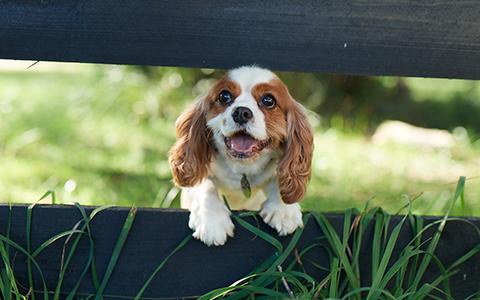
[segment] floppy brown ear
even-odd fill
[[[206,123],[205,111],[204,111],[201,99],[196,104],[186,111],[177,119],[176,126],[176,131],[177,141],[171,149],[169,153],[169,162],[173,175],[174,183],[179,186],[188,187],[196,185],[208,176],[208,168],[212,155],[212,150],[209,141],[210,141],[211,131],[207,128]]]
[[[287,113],[287,138],[284,156],[278,166],[277,172],[280,191],[283,201],[288,204],[294,203],[300,201],[304,195],[306,191],[307,184],[309,180],[311,172],[311,165],[314,145],[313,144],[313,132],[305,114],[302,106],[294,101],[292,106]]]

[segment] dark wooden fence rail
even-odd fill
[[[215,288],[227,286],[243,277],[276,252],[275,248],[237,224],[234,238],[223,247],[208,247],[196,240],[192,240],[171,259],[154,279],[144,295],[146,297],[178,298],[198,296]],[[130,233],[113,274],[105,291],[104,295],[134,296],[159,264],[185,237],[191,233],[187,226],[188,214],[181,210],[139,209]],[[42,243],[58,233],[71,229],[82,217],[78,209],[72,206],[62,206],[42,205],[34,208],[32,221],[32,249],[36,249]],[[92,232],[95,243],[95,252],[98,275],[102,278],[119,234],[128,212],[128,208],[112,208],[99,213],[92,223]],[[466,222],[448,222],[438,246],[438,258],[447,266],[480,242],[480,238],[474,228]],[[480,255],[477,255],[462,265],[450,281],[455,299],[464,299],[479,289]],[[49,288],[53,290],[57,282],[64,243],[64,239],[49,247],[36,258],[42,269]],[[88,246],[87,239],[83,239],[71,264],[63,285],[63,290],[69,292],[77,281],[85,265],[88,255]],[[24,247],[26,243],[25,233],[27,206],[13,206],[11,222],[11,239]],[[361,270],[366,285],[371,279],[367,276],[370,272],[371,252],[369,245],[371,238],[367,233],[361,253]],[[317,224],[310,218],[300,241],[296,246],[300,251],[304,245],[323,235]],[[28,282],[24,256],[17,252],[14,266],[18,278],[26,287]],[[410,229],[405,225],[394,252],[397,256],[412,238]],[[10,213],[8,205],[0,205],[0,233],[5,234]],[[328,255],[320,249],[312,252],[308,257],[320,264],[329,265]],[[343,231],[343,215],[331,214],[327,218],[339,233]],[[94,292],[89,273],[78,293],[92,294]],[[259,228],[275,236],[274,231],[260,221]],[[310,267],[309,274],[321,279],[324,275]],[[425,278],[431,279],[438,270],[430,269]],[[439,219],[434,217],[425,217],[426,224]],[[278,238],[285,245],[289,242],[290,237]],[[470,219],[476,226],[480,226],[480,219]],[[250,223],[257,226],[254,218],[247,218]],[[42,288],[37,276],[36,287]],[[425,238],[431,237],[432,230],[426,234]],[[400,218],[395,218],[391,224],[397,223]],[[304,261],[305,268],[309,267],[308,262]],[[107,297],[112,300],[118,297]],[[88,207],[87,213],[93,209]]]
[[[480,5],[475,1],[433,0],[423,1],[379,0],[320,1],[300,0],[261,1],[251,0],[132,0],[125,1],[64,0],[2,0],[0,4],[0,58],[103,63],[225,68],[254,63],[277,70],[379,75],[392,75],[480,79]]]

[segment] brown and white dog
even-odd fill
[[[232,209],[260,210],[260,214],[264,221],[284,236],[303,226],[301,210],[298,203],[304,195],[310,175],[313,147],[313,133],[305,115],[303,107],[293,99],[284,83],[271,71],[253,66],[248,66],[231,70],[222,78],[215,83],[206,96],[202,97],[189,109],[178,118],[176,125],[177,141],[170,151],[169,160],[175,184],[182,187],[181,207],[190,209],[189,227],[194,231],[193,236],[208,245],[224,245],[228,236],[233,237],[234,226],[230,217],[230,211],[224,202],[222,196],[226,197]]]

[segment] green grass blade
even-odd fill
[[[431,283],[429,283],[422,285],[420,289],[410,296],[411,299],[420,300],[424,299],[427,296],[431,297],[430,293],[434,290],[440,290],[435,287],[443,281],[444,281],[449,277],[453,275],[454,274],[447,274],[439,277]],[[445,295],[448,296],[448,299],[453,299],[450,295]],[[442,294],[444,294],[443,292],[442,290]]]
[[[99,300],[103,299],[103,292],[107,285],[111,275],[112,274],[121,252],[129,233],[134,221],[136,215],[137,209],[134,207],[132,207],[125,221],[116,243],[113,251],[108,265],[103,278],[96,295],[95,300]]]
[[[449,272],[458,267],[462,264],[464,263],[472,257],[476,255],[476,254],[480,252],[480,244],[477,245],[461,257],[454,262],[447,270]]]
[[[337,233],[329,221],[325,218],[323,214],[319,213],[312,213],[318,223],[330,244],[334,252],[338,257],[340,261],[341,265],[345,271],[348,280],[352,287],[355,289],[360,287],[359,279],[356,275],[349,260],[347,255],[344,250],[342,243],[339,238]]]
[[[8,217],[6,233],[6,237],[9,238],[10,238],[11,227],[12,213],[12,208],[11,204],[9,204]],[[7,254],[9,254],[9,246],[7,245],[5,245],[5,249]]]
[[[385,281],[391,272],[396,275],[396,279],[395,284],[393,288],[393,294],[398,297],[404,293],[404,283],[409,264],[410,264],[410,260],[413,256],[413,259],[418,259],[419,255],[420,254],[414,253],[414,247],[410,246],[406,246],[401,256],[394,265],[386,274],[384,279]],[[399,268],[398,271],[394,269],[396,263]],[[407,261],[400,261],[405,260]]]
[[[7,281],[8,279],[6,272],[6,269],[0,269],[0,296],[2,296],[1,299],[9,299],[11,298],[10,287]]]
[[[291,253],[297,244],[302,234],[304,229],[307,225],[311,214],[305,214],[303,217],[303,222],[305,226],[296,230],[291,239],[289,243],[283,252],[278,255],[278,257],[274,260],[272,264],[263,275],[260,276],[251,282],[251,285],[260,286],[267,286],[272,283],[276,279],[273,279],[267,275],[264,274],[276,271],[277,267],[283,263],[288,257]],[[227,298],[231,300],[240,299],[244,299],[248,294],[248,290],[245,290],[238,293]],[[238,223],[243,226],[245,222]]]
[[[254,269],[247,275],[250,275],[260,273],[262,273],[269,269],[274,263],[278,257],[279,255],[279,253],[277,251],[276,253],[272,255]]]
[[[330,278],[329,295],[330,298],[337,298],[338,290],[338,282],[340,278],[341,275],[339,263],[340,263],[339,259],[335,256],[332,260],[330,274],[329,273]]]
[[[198,298],[198,300],[212,300],[221,298],[225,298],[230,293],[234,291],[239,290],[243,294],[248,295],[253,293],[263,295],[267,295],[269,299],[287,299],[286,295],[280,292],[260,286],[248,285],[246,286],[235,286],[227,287],[215,290],[208,293]],[[246,299],[245,297],[241,299]]]
[[[77,230],[73,229],[75,230],[71,230],[59,233],[54,236],[50,238],[46,241],[41,244],[31,255],[32,257],[36,257],[38,255],[49,246],[55,242],[61,239],[61,238],[70,236],[76,233],[81,234],[84,232],[81,230]]]
[[[290,274],[296,277],[301,278],[307,281],[312,287],[313,289],[316,285],[316,279],[306,273],[302,272],[293,271],[290,271],[285,273],[286,274]]]
[[[329,258],[333,257],[332,253],[328,246],[321,242],[316,242],[312,244],[305,247],[299,252],[298,256],[302,261],[306,261],[308,262],[318,269],[328,272],[331,271],[329,267],[322,266],[320,265],[316,262],[310,259],[304,257],[307,253],[314,249],[319,247],[323,249],[327,253]],[[291,270],[294,266],[298,264],[297,260],[293,259],[289,266],[288,265],[287,270]],[[303,273],[306,273],[305,269]]]
[[[283,250],[283,245],[275,238],[271,235],[256,227],[245,221],[241,218],[235,215],[233,215],[234,220],[238,222],[240,225],[254,234],[259,237],[266,241],[272,245],[276,248],[278,252],[282,252]]]
[[[360,264],[359,266],[361,248],[363,240],[363,236],[365,232],[369,227],[370,223],[375,220],[375,216],[379,210],[378,208],[373,208],[367,211],[363,211],[360,215],[356,216],[359,218],[358,224],[355,228],[354,232],[353,247],[353,256],[351,262],[352,268],[354,271],[354,275],[358,278],[360,278]]]
[[[66,271],[72,258],[81,237],[80,234],[74,241],[72,245],[65,261],[60,271],[59,278],[58,282],[55,290],[54,299],[55,300],[59,299],[62,285],[65,277]],[[91,265],[93,258],[93,245],[91,237],[89,237],[90,243],[89,253],[85,267],[79,278],[71,291],[67,296],[66,300],[70,300],[74,297],[76,292],[84,277],[88,271]]]
[[[381,295],[376,291],[380,290],[379,287],[384,275],[391,257],[397,241],[399,235],[404,223],[406,215],[394,228],[391,234],[386,247],[383,253],[381,261],[377,270],[376,268],[376,273],[372,273],[372,278],[373,278],[372,282],[371,287],[372,288],[367,296],[367,300],[376,300]],[[377,232],[374,234],[381,234],[381,231]]]
[[[44,296],[46,295],[48,298],[48,291],[45,280],[43,274],[43,273],[40,267],[36,261],[35,258],[32,257],[28,251],[10,239],[5,236],[0,234],[0,242],[3,242],[13,248],[25,255],[27,258],[27,263],[29,260],[32,265],[36,268],[39,273],[42,284],[42,285],[44,292]]]
[[[433,282],[425,284],[414,294],[414,299],[422,299],[427,296],[431,297],[430,292],[434,290],[439,291],[445,296],[449,299],[453,299],[450,292],[448,283],[448,279],[457,272],[455,268],[464,263],[469,259],[475,255],[480,252],[480,245],[477,245],[469,251],[464,255],[456,260],[447,270],[440,268],[442,270],[442,274],[436,278]],[[444,291],[436,287],[442,282],[446,282],[446,290]],[[432,257],[436,260],[437,265],[441,265],[441,263],[436,257]]]
[[[181,193],[181,190],[178,188],[174,186],[170,188],[163,198],[161,203],[160,206],[162,208],[170,208],[174,202],[179,201]]]
[[[413,216],[409,210],[409,216],[410,224],[412,231],[412,235],[414,236],[413,243],[417,249],[418,248],[419,248],[422,241],[422,236],[424,231],[424,227],[423,220],[421,217]],[[419,263],[420,256],[415,256],[413,259],[412,265],[415,266],[415,267],[410,268],[409,273],[407,279],[408,287],[412,284],[415,277],[416,269],[416,265],[417,267]],[[402,286],[403,284],[403,279],[404,277],[401,278],[402,282]]]
[[[462,189],[460,194],[460,198],[461,214],[462,216],[466,216],[466,212],[467,210],[466,206],[465,197],[464,189]]]
[[[476,292],[472,294],[465,298],[465,300],[476,300],[480,299],[480,291]]]
[[[456,201],[464,190],[465,182],[465,177],[461,176],[459,180],[456,189],[455,193],[451,201],[449,208],[442,219],[426,251],[431,254],[431,255],[424,258],[420,264],[417,270],[416,275],[411,286],[411,290],[416,290],[430,262],[431,257],[435,251],[448,218],[449,215]]]
[[[89,269],[92,268],[92,277],[94,280],[94,286],[97,292],[99,285],[96,273],[92,266],[94,259],[94,242],[91,233],[89,224],[94,218],[98,213],[111,207],[112,206],[105,206],[99,207],[92,211],[92,212],[88,218],[84,208],[79,204],[75,202],[75,207],[80,211],[84,224],[81,230],[85,233],[88,238],[89,242],[89,253],[85,267],[76,283],[68,295],[66,300],[72,300],[76,293],[83,279],[86,275]],[[54,299],[59,299],[61,290],[62,283],[69,265],[73,257],[82,236],[83,235],[78,235],[73,242],[62,269],[59,275],[59,280],[55,290]]]
[[[10,248],[9,244],[1,243],[0,245],[0,254],[2,258],[3,264],[5,268],[5,276],[3,276],[4,280],[9,280],[5,284],[9,285],[13,291],[13,293],[18,300],[24,298],[20,294],[15,278],[14,272],[10,262]],[[8,216],[6,232],[6,239],[10,239],[11,226],[12,214],[12,207],[9,203]],[[8,292],[8,297],[12,296],[9,290]],[[7,289],[4,290],[7,291]]]
[[[381,257],[381,248],[382,236],[384,221],[384,214],[379,212],[376,216],[375,224],[374,229],[374,234],[372,242],[372,252],[371,271],[371,275],[376,274],[380,263]]]
[[[384,289],[392,278],[399,272],[402,274],[401,272],[404,268],[408,266],[409,260],[414,257],[418,257],[421,255],[429,255],[429,253],[418,249],[414,250],[407,249],[395,262],[389,269],[385,274],[380,283],[378,287],[380,289]],[[432,258],[437,265],[442,274],[446,273],[445,269],[443,265],[440,260],[434,256]]]
[[[360,287],[362,288],[358,288],[354,289],[341,298],[341,300],[346,300],[353,299],[353,297],[354,295],[361,296],[362,293],[367,291],[370,292],[371,292],[373,288],[369,287]],[[375,292],[377,292],[386,296],[387,298],[385,299],[399,300],[395,297],[389,292],[385,290],[383,290],[375,289]]]
[[[9,254],[3,242],[0,242],[0,254],[2,258],[4,269],[1,269],[2,285],[0,288],[2,288],[1,294],[3,299],[7,299],[12,297],[12,293],[15,295],[16,299],[21,299],[22,297],[19,292],[13,270],[13,268],[10,263]]]
[[[27,211],[26,230],[26,237],[27,241],[26,242],[27,246],[27,250],[30,255],[31,251],[31,227],[32,211],[34,204],[33,204],[28,207]],[[34,288],[33,277],[31,261],[27,259],[27,269],[29,288],[33,290],[36,288]],[[35,293],[32,293],[31,298],[32,296],[32,300],[35,300]]]
[[[181,249],[192,239],[192,235],[189,234],[186,238],[184,238],[176,248],[164,259],[154,271],[145,283],[137,294],[134,299],[137,300],[141,299],[141,297],[146,289],[150,284],[153,279],[156,275],[163,267],[173,255]]]
[[[316,299],[322,299],[327,298],[327,294],[323,291],[326,291],[325,286],[326,288],[327,283],[329,283],[331,279],[331,273],[330,273],[318,283],[316,288],[313,292],[313,298]]]
[[[289,287],[290,287],[292,291],[297,291],[298,294],[308,294],[308,289],[297,277],[301,279],[305,279],[309,284],[315,284],[315,280],[311,277],[303,273],[299,272],[286,272],[277,271],[273,272],[266,272],[255,275],[262,276],[266,276],[275,278],[279,280],[284,280],[289,283]]]
[[[29,259],[27,259],[27,269],[29,285],[32,290],[35,290],[33,280],[33,274],[31,262],[30,258],[31,250],[31,229],[33,209],[36,204],[37,203],[42,200],[49,196],[55,197],[55,193],[52,191],[48,191],[35,202],[28,206],[27,210],[26,231],[26,236],[27,250],[29,254]],[[44,285],[43,296],[44,300],[48,300],[48,291],[45,284],[43,280]],[[35,294],[34,292],[31,294],[32,300],[35,300]]]
[[[7,270],[5,269],[1,269],[0,274],[0,294],[4,300],[8,300],[12,299],[12,294],[11,289],[12,289],[11,285],[11,281],[7,273]]]
[[[98,291],[100,286],[100,282],[98,277],[98,273],[96,269],[96,263],[94,257],[91,263],[91,271],[93,284],[96,290],[97,291]],[[97,214],[105,209],[109,208],[114,206],[102,206],[104,207],[100,207],[93,210],[90,215],[90,219],[93,219]],[[93,246],[94,243],[92,238],[90,226],[87,223],[87,232],[90,238],[90,242]],[[82,210],[84,215],[84,212],[81,208],[81,212]]]
[[[237,291],[239,294],[244,295],[241,299],[245,299],[248,295],[252,295],[258,293],[265,293],[265,291],[272,290],[264,285],[261,286],[253,284],[250,280],[256,277],[268,277],[282,279],[282,278],[288,281],[293,289],[298,289],[300,294],[307,295],[305,294],[310,294],[308,290],[297,278],[298,277],[305,279],[311,283],[315,284],[315,280],[311,277],[305,274],[298,272],[272,272],[268,271],[261,273],[251,275],[241,279],[229,286],[211,291],[197,299],[202,300],[213,299],[227,296],[233,292]],[[282,295],[281,300],[288,297],[284,294],[277,294],[279,291],[273,290],[276,295]],[[239,295],[230,295],[234,297]]]
[[[343,235],[342,236],[343,242],[342,243],[345,249],[346,249],[349,247],[348,243],[350,235],[351,227],[352,213],[352,209],[346,209],[344,213],[344,214]]]

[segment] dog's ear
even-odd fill
[[[304,195],[306,191],[307,184],[309,180],[311,172],[311,165],[314,145],[313,144],[313,132],[311,127],[304,112],[304,108],[293,99],[292,104],[287,113],[287,138],[284,156],[278,166],[277,173],[281,196],[284,202],[290,204],[300,201]]]
[[[213,150],[210,144],[211,131],[206,127],[206,120],[205,111],[203,107],[203,100],[199,99],[196,103],[186,111],[177,119],[176,126],[176,131],[177,141],[171,149],[169,153],[169,162],[173,175],[174,183],[179,186],[186,187],[194,186],[202,181],[208,174],[208,167],[212,156]]]

